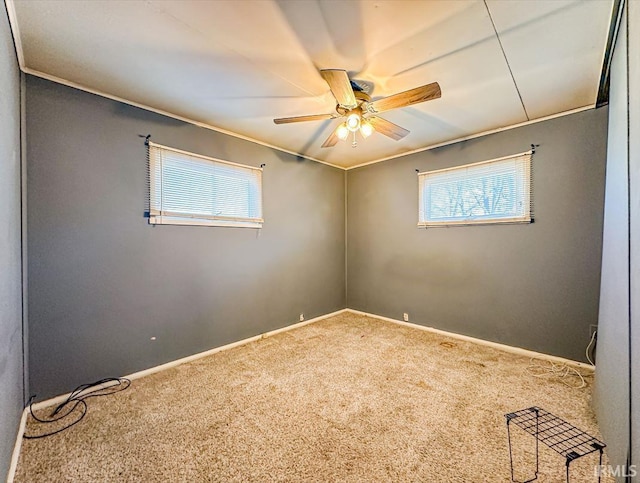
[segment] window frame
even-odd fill
[[[151,225],[176,225],[209,226],[247,228],[262,228],[264,222],[263,213],[263,185],[262,178],[263,168],[241,164],[195,153],[147,141],[147,157],[148,193],[146,215]],[[257,205],[260,217],[255,218],[213,216],[203,216],[194,214],[166,211],[153,206],[158,197],[155,195],[162,186],[158,187],[154,176],[157,160],[151,153],[151,148],[167,151],[185,156],[185,160],[200,162],[204,165],[214,166],[218,165],[252,171],[257,174],[257,190],[259,194]]]
[[[533,166],[532,162],[533,150],[489,160],[423,172],[418,172],[418,228],[426,228],[503,224],[529,224],[534,222],[533,209]],[[427,220],[427,211],[424,199],[428,177],[442,173],[467,170],[471,168],[500,163],[511,159],[516,160],[518,158],[525,158],[521,161],[524,171],[521,176],[523,183],[523,206],[524,214],[520,216],[493,218],[484,217],[475,219],[470,217],[453,220],[449,219],[441,221]]]

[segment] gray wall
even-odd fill
[[[0,323],[0,481],[7,473],[22,411],[23,397],[22,320],[21,281],[21,243],[20,112],[20,75],[4,2],[0,2],[0,228]]]
[[[29,342],[30,386],[40,399],[69,391],[79,384],[108,376],[123,375],[297,322],[302,311],[307,319],[345,307],[344,233],[344,171],[301,159],[281,152],[30,76],[27,77],[27,93]],[[138,134],[148,134],[158,143],[235,162],[256,166],[266,163],[263,179],[265,225],[261,230],[223,227],[149,226],[143,215],[145,203],[146,149]]]
[[[601,431],[608,444],[608,455],[614,465],[640,464],[637,455],[640,449],[640,316],[640,201],[640,69],[640,3],[627,1],[616,43],[611,70],[609,136],[603,248],[600,321],[598,335],[598,355],[594,393],[594,405]],[[632,481],[640,481],[637,475]]]
[[[612,61],[609,106],[609,135],[606,174],[606,188],[603,237],[602,273],[597,351],[597,363],[594,392],[594,406],[602,433],[608,445],[608,455],[613,465],[625,464],[628,455],[629,437],[629,289],[628,162],[627,149],[628,145],[627,114],[628,95],[627,82],[627,47],[626,26],[627,18],[625,13],[617,40]]]
[[[587,111],[348,171],[348,288],[347,305],[351,308],[398,319],[407,311],[411,322],[577,360],[584,360],[584,351],[589,339],[589,324],[597,324],[600,272],[607,118],[606,109]],[[418,229],[418,184],[416,170],[424,171],[485,160],[526,151],[532,143],[541,144],[533,158],[535,223],[531,224]]]

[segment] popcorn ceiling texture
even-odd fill
[[[23,441],[16,482],[73,481],[364,481],[510,482],[509,458],[504,414],[536,404],[599,438],[599,433],[590,406],[591,376],[585,389],[570,388],[558,380],[533,378],[525,372],[530,359],[499,350],[355,314],[347,313],[226,351],[133,381],[128,390],[101,398],[88,399],[89,410],[83,421],[61,434],[45,439]],[[521,480],[533,477],[533,437],[513,429],[515,455],[523,459],[515,476]],[[565,481],[565,459],[541,445],[539,482]],[[593,471],[598,459],[595,453],[571,463],[571,481],[597,481]],[[41,431],[30,421],[27,433]]]

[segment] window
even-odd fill
[[[520,223],[531,222],[531,161],[532,151],[483,162],[445,169],[419,173],[419,226],[429,227],[497,223]]]
[[[262,169],[232,163],[189,153],[148,142],[149,166],[149,223],[154,224],[175,224],[250,227],[258,228],[262,226]]]

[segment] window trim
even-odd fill
[[[418,228],[432,228],[462,226],[492,225],[497,224],[530,224],[534,222],[533,209],[533,183],[532,176],[533,172],[532,159],[534,153],[533,149],[528,151],[483,161],[429,171],[418,172]],[[482,218],[475,221],[473,219],[455,220],[449,220],[437,222],[422,220],[424,201],[424,180],[427,175],[452,171],[489,164],[526,156],[528,156],[525,166],[524,179],[528,188],[524,190],[524,204],[527,208],[523,216],[504,218]]]
[[[191,152],[147,141],[147,148],[148,200],[147,212],[150,225],[179,225],[233,227],[240,228],[262,228],[264,222],[263,211],[263,203],[264,199],[262,181],[263,168],[241,164]],[[259,197],[260,218],[224,217],[195,215],[191,214],[158,210],[151,207],[151,200],[155,198],[154,192],[158,189],[152,179],[155,166],[155,159],[152,159],[151,152],[152,147],[157,149],[169,151],[200,160],[211,165],[226,165],[247,170],[259,172]]]

